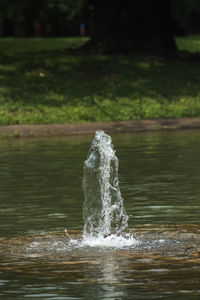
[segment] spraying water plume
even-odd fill
[[[118,159],[116,156],[111,137],[102,131],[97,131],[90,147],[87,159],[84,164],[83,188],[84,192],[84,201],[83,210],[84,224],[83,235],[95,238],[104,238],[113,235],[120,236],[124,230],[128,225],[128,217],[125,211],[122,197],[120,191],[118,177]]]

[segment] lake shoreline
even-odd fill
[[[37,137],[60,136],[80,135],[87,134],[93,134],[97,130],[103,130],[108,133],[137,132],[163,131],[174,130],[200,129],[200,117],[195,117],[193,118],[182,118],[174,119],[170,118],[166,119],[148,120],[117,121],[113,122],[94,122],[74,124],[43,124],[31,125],[27,124],[19,125],[8,125],[0,126],[0,137],[17,137],[15,138],[23,137],[21,138],[30,137]]]

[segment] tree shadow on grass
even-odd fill
[[[109,55],[90,55],[57,50],[55,51],[45,51],[32,54],[27,52],[14,55],[2,55],[0,59],[0,74],[1,78],[0,89],[0,103],[8,102],[17,105],[23,105],[61,107],[67,105],[75,106],[96,107],[111,120],[115,120],[117,114],[110,112],[114,107],[117,102],[122,106],[129,106],[131,102],[144,101],[152,100],[162,104],[178,101],[185,98],[200,98],[200,88],[199,84],[200,78],[200,60],[195,60],[181,59],[181,57],[165,58],[154,56],[135,54],[126,56],[120,55],[111,56]]]

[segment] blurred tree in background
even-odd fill
[[[171,8],[172,16],[173,20],[177,27],[175,29],[175,33],[179,34],[193,33],[200,32],[200,0],[172,0],[171,3]],[[178,32],[176,32],[176,29],[178,29]]]
[[[94,48],[106,48],[109,43],[109,49],[104,50],[113,52],[116,49],[120,50],[141,48],[162,51],[162,49],[169,50],[175,50],[176,46],[173,37],[174,34],[183,34],[196,32],[200,32],[200,0],[141,0],[139,1],[125,0],[44,0],[0,0],[0,36],[4,37],[11,36],[16,37],[47,36],[51,37],[70,36],[75,36],[80,35],[80,24],[86,25],[86,35],[91,36],[91,41],[88,45]]]
[[[118,52],[128,52],[134,50],[138,50],[142,49],[151,52],[155,52],[172,51],[176,50],[176,45],[173,36],[170,9],[170,0],[141,0],[137,1],[127,0],[126,1],[120,0],[96,0],[94,10],[92,24],[91,40],[88,42],[87,49],[91,50],[99,49],[103,52],[109,53]]]
[[[32,0],[0,0],[0,36],[7,36],[24,37],[35,36],[70,36],[79,34],[79,25],[85,13],[88,1],[84,0]]]

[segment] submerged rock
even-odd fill
[[[190,255],[198,256],[200,247],[200,226],[196,225],[151,225],[127,230],[135,239],[137,243],[129,247],[121,247],[121,250],[142,256],[148,254],[158,254],[164,256],[175,256],[180,255],[184,257]],[[74,251],[84,251],[84,248],[91,249],[94,247],[83,246],[81,243],[82,235],[82,231],[70,230],[67,235],[65,231],[45,233],[38,235],[34,234],[30,235],[23,235],[11,237],[0,237],[0,269],[3,261],[9,259],[10,264],[16,260],[21,260],[29,258],[43,258],[53,260],[65,256],[65,257]],[[95,247],[98,251],[103,250],[109,250],[106,246],[102,247]],[[120,250],[120,247],[111,246],[108,247],[112,250]]]
[[[84,246],[81,244],[82,236],[82,231],[69,231],[67,235],[64,231],[49,233],[44,233],[40,235],[24,235],[13,237],[0,237],[0,271],[13,272],[18,272],[40,276],[48,276],[62,279],[70,281],[82,281],[90,283],[98,283],[105,282],[117,286],[131,286],[160,291],[180,291],[195,290],[199,289],[199,285],[200,271],[199,267],[200,259],[200,226],[196,225],[152,225],[150,226],[140,227],[133,229],[129,229],[129,233],[133,235],[138,242],[134,246],[121,248],[111,247],[94,247]]]

